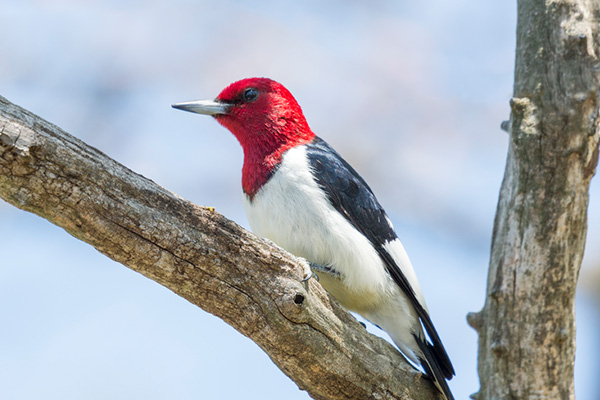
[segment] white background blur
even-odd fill
[[[367,180],[392,219],[417,271],[434,321],[458,372],[450,386],[459,400],[478,390],[476,367],[477,335],[465,322],[467,312],[481,310],[484,299],[492,225],[505,162],[508,136],[498,126],[508,117],[513,77],[516,15],[515,1],[306,1],[302,2],[157,0],[63,1],[2,0],[0,6],[0,95],[37,114],[168,189],[196,203],[209,206],[248,228],[241,202],[240,173],[243,152],[231,134],[210,118],[172,110],[171,103],[215,96],[228,84],[244,77],[265,76],[280,81],[297,97],[314,132],[332,144]],[[0,201],[0,399],[308,399],[255,344],[222,322],[148,279],[116,263],[42,219]],[[599,185],[597,177],[592,183],[588,241],[577,301],[577,336],[576,393],[580,400],[598,399],[600,255],[596,238],[600,231]]]

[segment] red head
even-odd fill
[[[299,105],[289,91],[282,85],[268,78],[248,78],[231,84],[220,93],[214,101],[197,101],[175,104],[175,108],[214,116],[218,122],[231,131],[241,144],[244,152],[244,160],[242,182],[244,192],[252,197],[268,179],[281,160],[282,153],[297,145],[310,142],[315,136],[309,127]]]

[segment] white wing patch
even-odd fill
[[[427,306],[416,275],[409,258],[408,255],[399,239],[397,239],[385,243],[383,247],[392,257],[414,291],[417,299],[424,309],[429,313]]]

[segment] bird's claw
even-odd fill
[[[317,274],[314,271],[310,270],[310,272],[307,276],[303,278],[301,282],[306,282],[312,278],[315,278],[317,282],[319,282],[319,278]]]
[[[319,277],[315,271],[317,271],[328,276],[338,278],[340,275],[336,270],[328,266],[325,266],[311,262],[307,262],[310,268],[311,273],[306,276],[301,282],[306,282],[313,276],[319,283]]]

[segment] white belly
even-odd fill
[[[320,265],[333,267],[341,276],[338,280],[320,273],[321,284],[346,307],[359,313],[367,311],[375,307],[395,290],[395,285],[387,273],[379,256],[368,240],[360,233],[341,215],[335,210],[311,176],[304,146],[300,146],[289,150],[285,153],[281,164],[269,181],[259,190],[251,202],[246,195],[244,201],[247,216],[253,231],[261,236],[269,239],[293,254]]]

